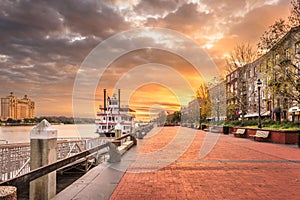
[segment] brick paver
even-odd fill
[[[111,197],[112,200],[141,199],[252,199],[300,199],[300,149],[294,147],[282,145],[259,142],[255,142],[251,140],[242,138],[235,138],[231,136],[221,134],[216,144],[210,153],[205,157],[200,160],[199,153],[206,134],[216,134],[197,131],[191,144],[184,154],[179,157],[176,161],[171,163],[160,169],[154,170],[156,164],[158,165],[165,161],[169,163],[168,156],[170,152],[162,152],[161,159],[153,156],[153,160],[144,157],[138,158],[131,165],[121,180]],[[180,127],[165,127],[158,133],[139,142],[137,148],[140,153],[148,153],[162,149],[172,142],[179,128]],[[194,136],[188,133],[195,130],[185,128],[186,134],[185,138]],[[145,169],[150,168],[150,172],[140,172],[136,169]]]

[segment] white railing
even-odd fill
[[[30,172],[30,143],[18,143],[14,144],[0,144],[0,182],[13,178],[19,175],[25,174]],[[59,138],[57,142],[57,160],[59,160],[71,156],[75,154],[92,148],[99,145],[104,144],[106,140],[102,138]],[[102,150],[105,154],[108,150],[108,148]]]

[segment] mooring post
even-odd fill
[[[56,161],[57,157],[57,130],[53,128],[49,122],[45,119],[37,125],[31,130],[30,135],[30,142],[31,147],[30,156],[30,169],[32,170],[40,167],[46,165],[50,164]],[[56,195],[56,172],[54,171],[35,180],[30,182],[30,200],[45,200],[50,199]]]

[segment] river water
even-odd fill
[[[95,125],[93,124],[81,124],[77,125],[71,124],[73,125],[52,125],[54,128],[58,130],[58,138],[79,137],[95,137],[99,136],[95,133]],[[30,132],[33,127],[34,126],[0,126],[0,140],[5,140],[9,142],[7,143],[17,143],[30,142]],[[3,143],[5,142],[1,141],[0,144]]]

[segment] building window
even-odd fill
[[[290,53],[289,49],[286,49],[285,51],[285,55],[286,59],[290,59]]]
[[[300,42],[299,40],[296,44],[295,42],[295,54],[300,54]]]
[[[277,54],[275,56],[275,65],[279,63],[280,56],[281,55]]]

